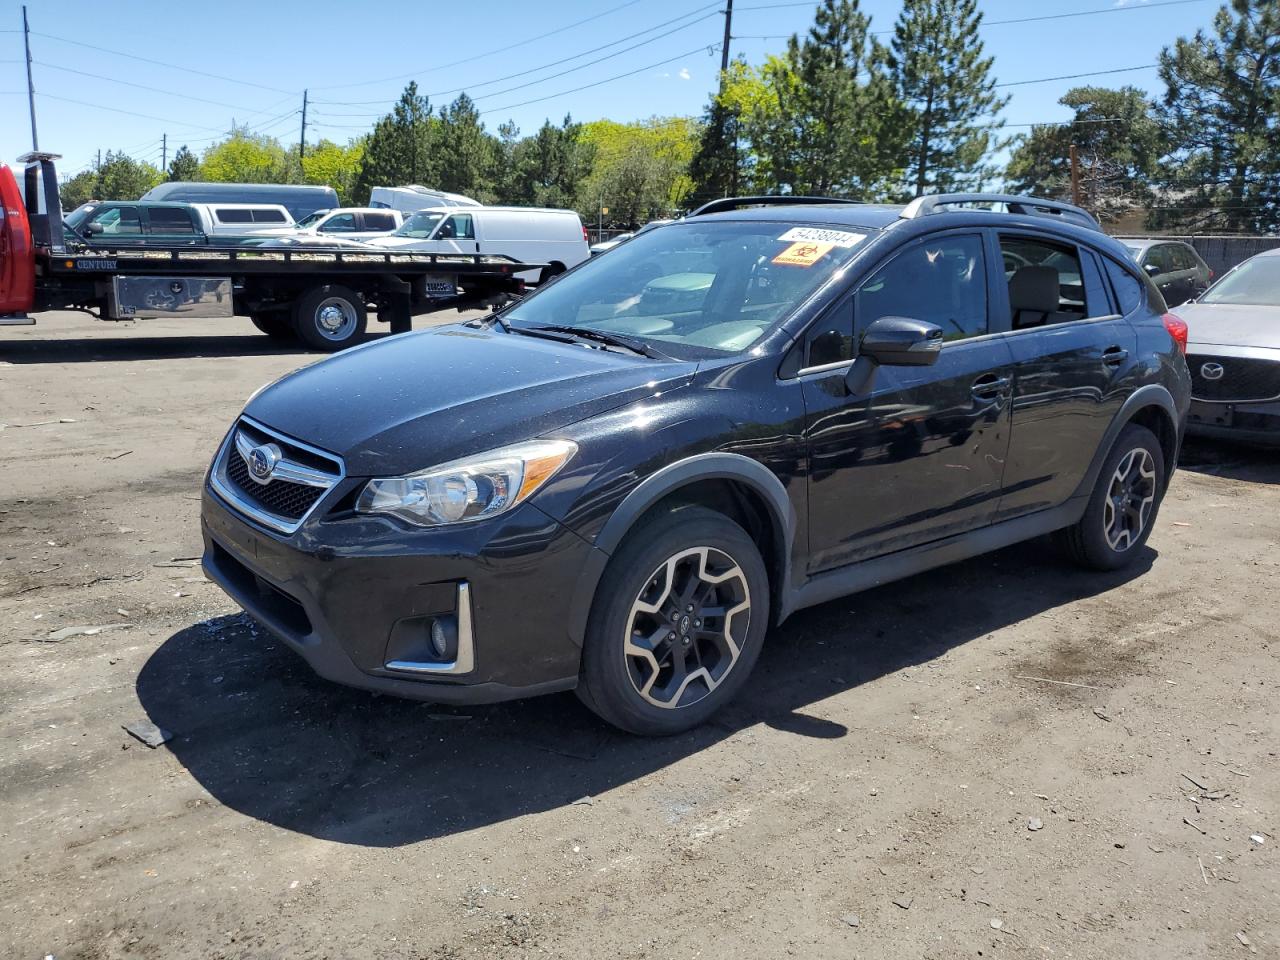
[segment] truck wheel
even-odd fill
[[[742,528],[724,515],[702,507],[688,507],[648,519],[630,533],[608,565],[598,585],[586,631],[578,695],[589,708],[611,724],[638,735],[671,735],[699,725],[735,696],[747,678],[763,644],[769,617],[769,580],[759,550]]]
[[[1083,517],[1074,525],[1057,532],[1056,539],[1069,558],[1084,567],[1104,571],[1117,570],[1131,563],[1151,533],[1164,490],[1165,467],[1162,449],[1156,435],[1138,424],[1129,424],[1121,432],[1102,467]]]
[[[251,322],[261,332],[267,335],[274,340],[282,342],[295,342],[297,338],[292,324],[287,317],[281,314],[257,314],[250,317]]]
[[[367,324],[367,311],[362,297],[354,291],[341,285],[323,285],[307,292],[295,304],[294,329],[300,339],[311,348],[326,352],[333,352],[355,344],[363,338]]]
[[[564,265],[557,262],[554,262],[541,270],[539,277],[539,286],[543,285],[566,271]]]

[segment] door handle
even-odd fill
[[[997,399],[1011,384],[1011,378],[1007,376],[998,376],[994,374],[986,374],[974,382],[971,388],[971,394],[976,400],[989,401]]]
[[[1129,356],[1129,351],[1119,346],[1113,346],[1108,348],[1104,351],[1102,356],[1104,364],[1111,366],[1117,366],[1124,362]]]

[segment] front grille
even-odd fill
[[[275,515],[292,520],[300,520],[324,493],[326,489],[274,479],[265,485],[258,483],[251,478],[245,460],[234,450],[229,450],[226,465],[227,478],[244,495]]]
[[[1188,355],[1187,360],[1192,377],[1193,395],[1196,399],[1219,402],[1241,402],[1269,400],[1280,396],[1280,362],[1254,358],[1204,355]],[[1214,379],[1205,377],[1204,366],[1215,364],[1222,368],[1222,375]]]
[[[286,533],[292,533],[320,501],[342,478],[344,473],[341,461],[331,455],[283,437],[247,418],[241,418],[223,448],[213,474],[213,486],[230,504],[255,521]],[[272,475],[268,483],[259,483],[251,474],[247,460],[257,447],[266,447],[272,461]]]

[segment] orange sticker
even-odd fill
[[[773,264],[810,267],[834,247],[834,243],[822,242],[801,241],[793,243],[786,249],[772,259]]]

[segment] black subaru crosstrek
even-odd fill
[[[233,598],[330,680],[434,702],[477,703],[572,689],[605,720],[637,734],[668,734],[700,723],[742,688],[771,627],[803,607],[1048,533],[1082,564],[1107,571],[1130,563],[1149,535],[1176,460],[1190,397],[1184,326],[1121,246],[1078,207],[1030,198],[951,194],[893,207],[787,197],[715,201],[682,220],[641,234],[489,317],[372,342],[286,376],[251,399],[216,454],[203,495],[204,568]]]

